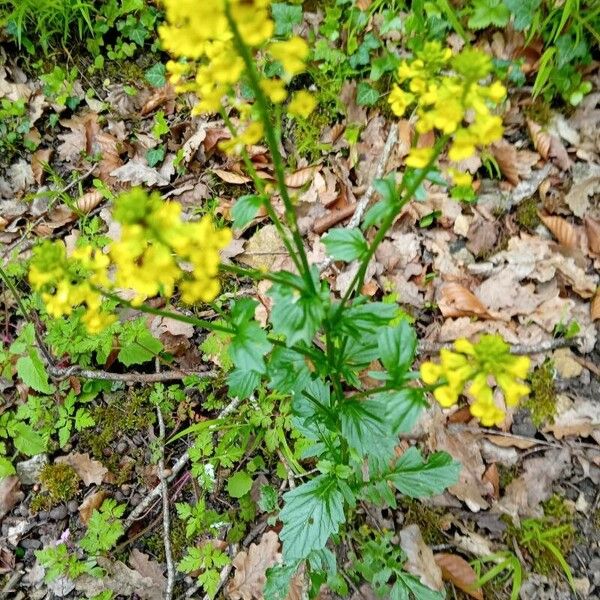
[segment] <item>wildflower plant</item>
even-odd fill
[[[232,368],[227,379],[229,396],[245,399],[264,387],[291,399],[292,424],[304,439],[302,454],[288,465],[304,482],[285,494],[279,518],[282,522],[283,564],[270,570],[265,596],[270,598],[285,597],[290,579],[303,562],[311,573],[326,574],[336,558],[326,545],[342,533],[349,514],[360,499],[395,507],[395,492],[414,498],[438,494],[457,481],[460,465],[441,451],[425,457],[414,446],[397,456],[398,436],[411,430],[426,406],[427,387],[418,384],[419,373],[412,369],[417,349],[417,333],[394,304],[369,299],[361,293],[369,262],[405,205],[421,191],[426,178],[440,183],[439,157],[447,149],[451,162],[463,159],[502,136],[501,118],[494,113],[506,92],[500,83],[489,81],[491,59],[475,49],[456,54],[436,43],[400,66],[389,98],[393,111],[400,116],[409,111],[417,133],[403,173],[375,182],[381,199],[366,213],[362,228],[332,230],[322,240],[334,261],[357,263],[356,273],[342,298],[336,298],[309,260],[298,227],[293,199],[285,183],[285,164],[280,150],[282,114],[302,120],[318,107],[311,92],[303,89],[290,93],[287,87],[303,72],[311,51],[301,37],[276,38],[269,0],[165,0],[166,20],[160,31],[164,47],[174,58],[166,66],[178,91],[197,94],[196,114],[219,112],[233,133],[224,149],[241,154],[257,193],[238,199],[232,211],[236,228],[248,224],[262,207],[277,228],[294,267],[274,273],[219,263],[219,253],[231,239],[230,230],[216,227],[207,216],[198,221],[185,220],[180,205],[136,188],[123,194],[115,202],[114,217],[121,225],[121,236],[105,253],[82,247],[69,256],[62,242],[44,243],[34,252],[29,279],[53,316],[66,315],[76,306],[85,306],[87,327],[96,332],[116,317],[102,307],[102,298],[226,334]],[[473,346],[461,341],[455,353],[443,353],[441,365],[423,366],[422,377],[429,386],[440,382],[433,394],[445,406],[456,401],[465,384],[477,399],[472,412],[490,424],[500,420],[487,376],[492,374],[511,405],[526,389],[514,380],[526,376],[526,361],[512,358],[498,340],[490,339]],[[221,273],[269,281],[272,306],[266,328],[254,317],[258,302],[248,297],[232,300],[225,310],[218,306],[219,321],[209,321],[158,309],[143,303],[154,296],[177,297],[191,305],[216,299]],[[267,186],[254,170],[246,147],[263,140],[271,151],[275,183]],[[456,185],[469,185],[470,177],[454,163],[445,170]],[[414,593],[411,578],[396,577],[399,598]],[[419,137],[428,132],[437,137],[431,147],[419,146]],[[376,385],[365,384],[361,376],[366,370]],[[309,475],[299,463],[306,460],[314,466]],[[460,363],[460,378],[454,377],[452,362]],[[275,208],[276,195],[285,207],[281,215]]]

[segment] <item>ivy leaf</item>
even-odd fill
[[[123,325],[123,329],[119,336],[119,344],[121,348],[117,356],[118,360],[126,366],[130,366],[134,364],[142,364],[152,359],[162,351],[163,347],[162,343],[151,334],[142,318],[127,322]]]
[[[454,461],[450,455],[444,452],[437,452],[428,457],[428,461],[424,461],[420,452],[417,448],[411,447],[399,458],[393,470],[387,477],[402,494],[414,498],[436,495],[441,493],[449,486],[456,484],[461,468],[460,463]]]
[[[246,495],[252,488],[253,481],[249,474],[244,471],[240,471],[230,476],[227,482],[227,491],[232,498],[240,498]]]
[[[532,25],[536,12],[539,8],[542,0],[503,0],[504,4],[513,16],[514,20],[514,26],[517,31],[522,31],[528,28]]]
[[[325,315],[325,305],[329,295],[327,290],[322,288],[320,292],[318,278],[313,272],[313,278],[317,292],[306,290],[305,283],[301,277],[288,272],[283,271],[278,274],[288,279],[291,284],[281,283],[275,283],[270,289],[268,293],[274,302],[270,317],[274,333],[284,335],[288,347],[302,341],[310,344]]]
[[[357,260],[364,256],[368,250],[368,245],[361,231],[357,228],[351,229],[337,228],[329,231],[322,239],[326,247],[328,253],[333,259],[347,261]]]
[[[362,82],[357,85],[356,101],[357,105],[362,106],[371,106],[375,105],[378,100],[380,96],[379,92],[367,83],[366,82]]]
[[[473,0],[472,12],[467,25],[472,29],[483,29],[493,25],[498,27],[502,27],[506,26],[510,18],[510,11],[502,2],[502,0]]]
[[[412,596],[417,600],[444,600],[444,595],[422,584],[417,577],[403,571],[396,571],[396,581],[390,592],[390,600],[409,600]]]
[[[302,7],[283,3],[273,3],[271,6],[273,18],[275,22],[275,35],[282,36],[289,36],[293,30],[293,26],[301,23],[302,19]]]
[[[265,373],[264,355],[271,351],[272,345],[268,340],[266,331],[254,319],[254,312],[258,302],[250,298],[243,298],[234,302],[231,311],[231,323],[236,331],[231,340],[228,350],[230,356],[238,371],[254,371],[258,373]]]
[[[406,320],[402,320],[396,327],[390,327],[382,329],[379,338],[379,355],[382,363],[387,370],[393,381],[398,382],[402,381],[414,360],[417,344],[417,340],[415,330]]]
[[[260,195],[245,195],[238,198],[232,208],[231,213],[233,220],[233,229],[240,229],[252,221],[258,212],[264,201],[264,197]]]
[[[49,383],[48,374],[37,350],[32,348],[29,352],[29,356],[24,356],[19,358],[16,364],[16,368],[18,376],[27,386],[38,392],[46,394],[50,394],[56,389]]]
[[[145,72],[145,79],[154,87],[159,88],[165,86],[167,82],[166,79],[166,69],[164,64],[160,63],[156,63]]]
[[[377,456],[392,456],[395,444],[386,417],[386,408],[383,403],[375,399],[361,401],[349,399],[340,406],[339,413],[342,433],[351,447],[364,457],[370,454]]]
[[[280,538],[283,544],[283,555],[285,563],[306,558],[311,551],[322,549],[331,535],[335,534],[345,520],[344,509],[344,497],[338,486],[337,477],[330,475],[320,475],[283,495],[285,504],[280,513],[280,519],[283,523],[283,527],[280,533]]]

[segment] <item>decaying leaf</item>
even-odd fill
[[[78,508],[80,519],[84,525],[87,525],[92,515],[93,511],[99,509],[106,498],[108,494],[103,489],[93,493],[86,497]]]
[[[442,572],[435,560],[432,550],[424,542],[418,525],[413,524],[406,527],[400,531],[400,546],[407,556],[407,560],[404,567],[408,572],[418,577],[423,585],[440,592],[443,588]]]
[[[19,478],[12,474],[11,476],[5,477],[0,480],[0,519],[2,519],[6,514],[12,510],[12,508],[22,500],[24,496],[20,489],[21,484]]]
[[[586,235],[587,233],[588,249],[592,255],[600,256],[600,221],[589,216],[586,216],[584,220]]]
[[[503,176],[512,184],[516,186],[521,180],[519,167],[518,154],[516,148],[511,144],[505,140],[501,140],[491,145],[492,152]]]
[[[287,174],[285,178],[285,182],[287,187],[294,188],[301,188],[312,180],[318,168],[314,166],[310,166],[299,169],[292,173]]]
[[[554,366],[558,374],[561,378],[566,379],[577,377],[581,374],[583,368],[581,364],[575,360],[573,352],[568,348],[560,348],[555,351],[552,358]]]
[[[488,310],[472,292],[463,286],[457,283],[447,283],[442,287],[438,305],[441,312],[444,317],[452,317],[475,316],[482,318],[490,318],[491,316]]]
[[[127,183],[134,185],[145,185],[150,187],[157,186],[165,186],[169,184],[169,180],[159,173],[157,170],[138,160],[132,160],[110,172],[110,175],[120,182]]]
[[[559,137],[541,127],[541,126],[530,119],[526,119],[532,141],[537,152],[545,159],[553,159],[554,163],[563,170],[569,169],[572,163],[566,150],[562,142]]]
[[[76,206],[79,211],[84,214],[88,214],[100,204],[104,199],[103,193],[98,190],[93,190],[83,194],[76,202]]]
[[[237,173],[220,169],[213,169],[213,172],[221,179],[227,183],[237,185],[241,185],[250,182],[251,178],[247,176]]]
[[[67,464],[71,466],[83,481],[86,486],[94,484],[98,485],[102,483],[104,476],[108,473],[108,469],[98,461],[91,459],[88,453],[72,453],[68,455],[56,458],[55,462]]]
[[[477,576],[474,570],[465,559],[458,555],[447,553],[438,553],[433,556],[437,564],[441,570],[443,579],[450,582],[468,595],[477,600],[483,600],[483,594],[481,590],[473,587],[477,580]]]
[[[561,245],[567,248],[576,249],[581,247],[581,233],[577,228],[562,217],[547,215],[540,212],[539,216],[544,225],[551,231]]]
[[[227,595],[232,600],[262,600],[264,587],[266,579],[266,569],[280,562],[281,556],[279,552],[279,539],[275,531],[267,531],[262,537],[259,544],[251,544],[247,551],[242,551],[237,554],[232,563],[235,568],[235,573],[232,580],[227,585]]]
[[[44,178],[45,173],[44,168],[49,162],[54,149],[50,148],[43,148],[35,151],[32,156],[31,167],[36,183],[41,184]]]
[[[593,321],[600,319],[600,290],[598,290],[592,300],[590,307],[590,316]]]
[[[157,561],[153,560],[147,555],[134,548],[129,557],[129,565],[136,571],[145,578],[151,579],[156,587],[156,599],[163,598],[167,585],[167,581],[163,573],[164,569]]]
[[[573,184],[565,197],[565,202],[576,217],[583,218],[589,210],[590,203],[589,199],[600,191],[600,165],[591,163],[576,163],[573,168]]]
[[[600,441],[600,403],[594,400],[579,399],[572,402],[569,399],[566,403],[568,408],[560,411],[555,417],[553,423],[546,426],[544,430],[550,432],[557,438],[576,436],[585,438],[591,436]],[[560,399],[566,399],[563,395]]]

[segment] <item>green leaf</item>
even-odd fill
[[[271,5],[272,11],[272,15],[275,22],[275,35],[282,36],[288,36],[292,33],[294,25],[299,25],[302,20],[302,7],[285,3],[274,3]]]
[[[154,119],[154,124],[151,132],[154,138],[160,140],[162,136],[166,135],[170,131],[169,125],[165,117],[164,111],[160,111],[155,114]]]
[[[47,448],[47,444],[43,437],[29,425],[23,422],[13,422],[9,427],[9,432],[13,439],[13,443],[16,449],[28,456],[34,456],[45,452]]]
[[[302,278],[286,271],[281,271],[278,275],[289,280],[289,284],[283,283],[274,283],[267,294],[275,301],[270,317],[274,333],[285,335],[288,348],[301,341],[310,344],[325,315],[325,304],[328,300],[329,295],[328,290],[322,287],[320,292],[318,277],[313,275],[317,292],[306,291],[305,284]]]
[[[348,399],[343,402],[339,409],[339,415],[342,433],[351,447],[363,457],[369,454],[380,457],[392,456],[396,441],[391,434],[388,422],[386,420],[386,406],[381,402],[373,399],[362,401]]]
[[[260,195],[245,195],[238,198],[232,208],[231,213],[233,220],[233,229],[240,229],[252,221],[265,201],[264,197]]]
[[[320,475],[283,495],[284,506],[280,513],[280,519],[283,523],[283,527],[280,533],[280,538],[283,544],[283,556],[285,562],[304,559],[314,550],[318,550],[323,548],[331,535],[337,533],[340,525],[345,522],[344,507],[344,497],[338,486],[337,479],[329,475]]]
[[[125,323],[119,337],[119,344],[121,348],[117,356],[118,360],[126,366],[130,366],[134,364],[142,364],[152,359],[162,351],[163,347],[162,343],[151,334],[146,325],[144,319],[136,319]]]
[[[0,457],[0,479],[7,477],[16,473],[15,469],[11,462],[5,457]]]
[[[357,87],[356,101],[357,105],[362,106],[371,106],[375,105],[378,100],[380,96],[379,92],[375,89],[365,82],[360,82]]]
[[[417,577],[405,572],[400,572],[396,571],[396,581],[390,593],[390,600],[407,600],[413,596],[416,600],[444,600],[444,595],[422,584]]]
[[[373,187],[381,197],[379,201],[374,203],[372,207],[367,212],[363,221],[362,230],[365,231],[371,226],[380,224],[387,215],[398,209],[400,201],[394,173],[385,178],[378,179],[373,182]]]
[[[240,471],[230,476],[227,482],[227,490],[229,495],[234,498],[240,498],[246,495],[252,488],[253,481],[249,474],[244,471]]]
[[[386,407],[386,417],[394,433],[408,433],[412,431],[422,412],[428,405],[423,391],[418,388],[406,387],[397,391],[383,392],[375,397],[382,400]]]
[[[299,566],[299,560],[289,564],[280,564],[269,568],[266,572],[266,581],[263,594],[265,599],[274,600],[286,600],[290,591],[290,583]]]
[[[75,417],[75,429],[78,431],[82,431],[83,429],[91,427],[95,425],[95,421],[89,411],[83,408],[79,408],[76,412]]]
[[[259,372],[239,369],[235,369],[227,376],[227,381],[230,397],[237,397],[241,399],[248,398],[256,389],[260,383],[261,377]]]
[[[472,29],[483,29],[493,25],[497,27],[503,27],[507,25],[510,18],[510,11],[502,2],[502,0],[473,0],[472,12],[467,25]]]
[[[390,327],[382,329],[379,335],[379,355],[382,363],[390,375],[392,380],[396,382],[402,381],[406,373],[413,363],[417,345],[417,340],[415,330],[406,320],[402,320],[396,327]]]
[[[146,153],[146,158],[149,167],[153,167],[157,165],[163,161],[165,157],[165,148],[163,144],[154,148],[149,149]]]
[[[368,301],[361,304],[355,304],[343,311],[338,324],[339,331],[349,335],[356,339],[362,339],[365,334],[373,334],[378,335],[379,329],[389,324],[396,316],[398,312],[397,305],[388,303]]]
[[[514,19],[514,28],[518,31],[522,31],[529,28],[532,25],[536,11],[540,8],[541,0],[503,0],[504,4],[512,14]]]
[[[455,484],[458,480],[461,467],[459,463],[453,460],[451,456],[444,452],[437,452],[428,457],[425,463],[420,452],[416,447],[411,447],[399,458],[393,470],[387,477],[402,494],[414,498],[430,496],[442,493],[447,487]]]
[[[29,355],[19,358],[16,364],[17,376],[28,386],[38,392],[46,394],[51,394],[56,388],[48,382],[48,375],[44,365],[37,351],[33,348],[29,350]]]
[[[294,391],[299,394],[306,386],[310,380],[311,376],[309,368],[303,355],[289,348],[280,347],[276,347],[273,351],[270,358],[268,368],[269,384],[269,388],[281,393],[286,394]]]
[[[326,247],[328,253],[333,259],[337,260],[350,261],[359,259],[366,255],[368,249],[368,245],[361,231],[357,228],[353,229],[337,228],[329,231],[322,239]]]
[[[145,79],[154,87],[159,88],[165,86],[167,82],[166,79],[166,69],[164,64],[160,63],[156,63],[145,72]]]
[[[265,373],[264,355],[271,351],[272,345],[268,340],[266,331],[254,319],[254,312],[258,302],[250,298],[243,298],[234,302],[231,311],[231,322],[236,331],[231,340],[228,350],[231,358],[237,370],[246,371],[255,371],[259,373]]]

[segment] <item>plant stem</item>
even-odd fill
[[[259,193],[264,199],[264,204],[267,214],[277,229],[278,233],[297,269],[301,272],[301,264],[286,231],[273,206],[268,195],[263,181],[258,175],[245,147],[244,147],[241,154],[245,165],[248,172],[252,178],[256,188]],[[233,135],[237,136],[237,131],[223,107],[221,113],[225,123]]]
[[[302,238],[298,228],[295,210],[285,182],[285,171],[282,156],[279,147],[279,138],[269,118],[269,111],[267,99],[260,85],[260,78],[250,52],[242,38],[236,23],[231,13],[230,5],[226,1],[225,6],[226,17],[233,36],[233,40],[237,50],[245,65],[249,83],[255,95],[256,103],[264,128],[266,141],[271,153],[278,188],[284,204],[287,224],[292,234],[302,265],[302,273],[307,285],[307,289],[314,293],[316,292]]]
[[[247,277],[257,281],[264,280],[268,280],[277,283],[281,283],[292,286],[299,291],[303,291],[302,287],[283,277],[278,276],[278,274],[255,269],[246,268],[231,264],[221,264],[220,266],[221,270],[229,272],[240,276]]]

